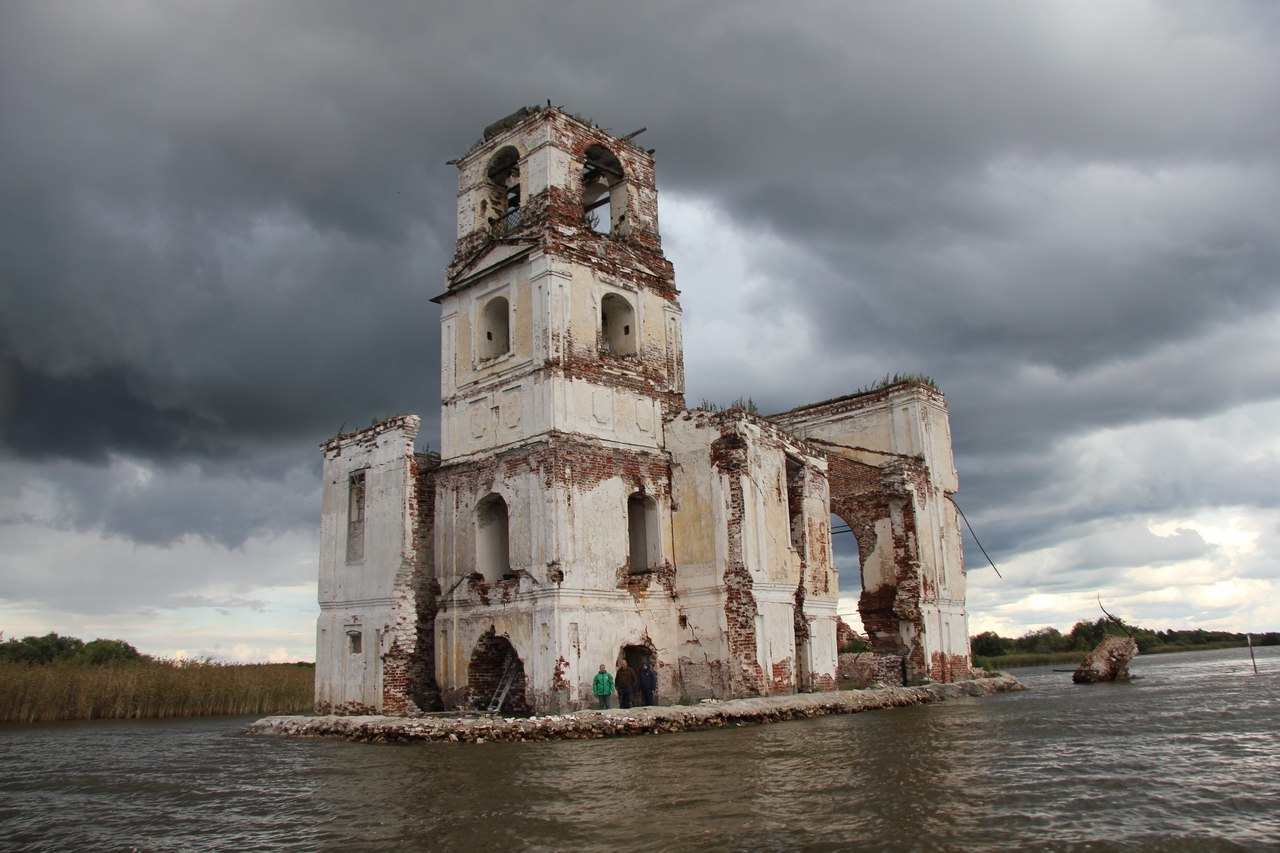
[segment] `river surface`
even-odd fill
[[[1069,675],[1044,668],[1014,670],[1030,690],[1023,693],[757,727],[584,742],[376,745],[242,735],[249,718],[210,718],[181,721],[107,721],[0,727],[0,850],[695,850],[932,850],[1015,849],[1280,850],[1280,646],[1258,649],[1258,676],[1243,649],[1137,658],[1131,670],[1142,679],[1127,685],[1074,686]]]

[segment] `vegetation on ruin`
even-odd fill
[[[713,412],[719,412],[740,411],[759,416],[760,411],[758,406],[751,397],[739,398],[727,404],[716,403],[703,398],[698,407]]]
[[[96,640],[87,642],[53,633],[40,637],[28,637],[0,642],[0,722],[47,722],[72,720],[296,713],[312,710],[315,665],[308,663],[278,664],[226,664],[209,661],[160,660],[139,653],[132,645],[120,640]]]
[[[861,394],[881,390],[895,385],[907,383],[920,383],[939,391],[941,390],[936,380],[924,374],[916,373],[888,373],[878,381],[858,389],[853,394]]]
[[[868,641],[855,635],[853,639],[849,640],[838,648],[838,653],[843,654],[856,654],[871,651],[871,647]]]
[[[1080,620],[1065,634],[1052,627],[1039,628],[1014,639],[1006,638],[988,630],[970,638],[974,665],[988,669],[999,669],[1072,663],[1078,663],[1108,634],[1133,636],[1142,655],[1197,650],[1208,650],[1247,646],[1248,640],[1245,634],[1222,631],[1190,630],[1154,630],[1127,625],[1102,618],[1092,621]],[[1280,645],[1280,631],[1253,635],[1254,645]]]

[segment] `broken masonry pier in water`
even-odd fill
[[[600,665],[650,663],[659,675],[659,702],[774,695],[835,688],[837,677],[837,574],[830,535],[833,515],[853,529],[863,583],[858,608],[883,682],[909,685],[971,678],[961,537],[951,496],[957,488],[945,397],[928,382],[906,381],[764,417],[738,408],[721,411],[685,408],[681,308],[672,265],[662,253],[653,152],[550,105],[523,109],[485,129],[483,139],[458,160],[456,250],[435,303],[441,307],[441,444],[439,453],[414,452],[420,419],[406,414],[324,441],[316,701],[319,713],[413,715],[440,709],[489,709],[509,715],[570,711],[593,704],[590,680]]]

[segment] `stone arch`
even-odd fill
[[[582,176],[583,219],[590,222],[594,230],[603,233],[622,232],[625,228],[628,197],[627,180],[622,164],[614,153],[602,145],[596,144],[588,147],[585,152]]]
[[[852,613],[846,603],[849,598],[859,601],[863,586],[861,553],[853,525],[849,519],[833,509],[829,516],[829,525],[832,542],[832,561],[837,571],[840,596],[839,613],[844,622],[857,632],[866,635],[866,630],[855,602]]]
[[[491,626],[479,639],[472,652],[468,666],[468,686],[471,704],[478,709],[487,709],[499,694],[509,669],[514,672],[514,676],[497,712],[510,716],[523,716],[531,713],[526,692],[526,673],[524,665],[515,648],[508,638],[496,634],[496,628]]]
[[[911,621],[911,610],[918,616],[918,607],[909,597],[911,590],[903,588],[899,559],[907,557],[905,544],[897,541],[890,496],[885,489],[882,468],[833,455],[828,458],[831,484],[831,513],[847,524],[857,544],[859,577],[861,582],[858,607],[863,627],[876,654],[907,657],[911,650],[908,638],[916,636],[919,627]],[[900,519],[896,529],[902,530]]]

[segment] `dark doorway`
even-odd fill
[[[656,657],[652,649],[646,646],[638,645],[628,645],[623,648],[621,658],[626,660],[629,666],[638,671],[643,663],[647,663],[651,666],[656,666]]]
[[[621,658],[626,660],[628,666],[636,672],[638,678],[645,664],[656,671],[656,656],[651,648],[641,645],[628,645],[623,647]],[[632,707],[643,705],[643,694],[638,680],[632,701]]]
[[[523,664],[511,643],[504,637],[497,636],[492,627],[477,643],[468,667],[468,685],[470,689],[472,705],[479,710],[490,710],[510,716],[526,716],[531,712],[526,699],[526,678]]]

